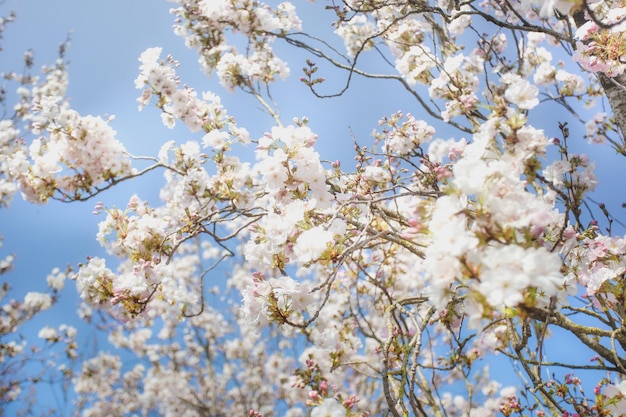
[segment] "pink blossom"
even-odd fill
[[[325,398],[320,405],[314,408],[311,414],[311,417],[344,417],[347,415],[347,411],[337,400],[330,398]]]
[[[538,95],[539,89],[526,80],[521,79],[510,84],[505,93],[505,98],[512,103],[518,106],[520,109],[527,110],[534,108],[539,104]]]

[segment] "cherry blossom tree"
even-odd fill
[[[625,230],[614,210],[589,195],[613,178],[596,178],[595,161],[575,149],[582,140],[614,149],[616,165],[626,155],[625,0],[342,0],[312,2],[335,22],[320,35],[304,31],[297,3],[244,0],[173,0],[174,31],[198,54],[201,69],[233,93],[251,95],[275,125],[259,138],[230,115],[215,93],[193,89],[177,76],[178,61],[158,46],[140,55],[136,84],[139,107],[157,107],[164,126],[186,125],[193,139],[165,142],[157,156],[132,156],[115,134],[112,119],[82,115],[66,97],[69,70],[62,50],[57,64],[43,68],[40,75],[4,73],[16,92],[0,130],[0,196],[5,207],[16,192],[33,204],[92,200],[101,219],[97,238],[109,256],[94,256],[66,270],[55,269],[48,278],[49,292],[29,293],[23,301],[3,301],[0,326],[0,399],[21,402],[26,381],[35,385],[41,378],[23,379],[20,364],[37,360],[40,351],[15,338],[21,325],[55,302],[68,277],[84,301],[76,315],[107,333],[111,348],[92,356],[78,350],[74,327],[42,328],[38,337],[67,358],[53,364],[75,397],[71,407],[79,415],[252,416],[541,416],[626,416]],[[316,149],[317,136],[304,116],[286,121],[270,94],[275,83],[295,82],[294,87],[325,100],[346,93],[356,77],[400,85],[413,105],[372,122],[373,138],[351,137],[349,132],[337,133],[354,148],[354,160],[324,161]],[[107,189],[156,169],[164,173],[158,204],[130,194],[126,208],[106,205]],[[278,52],[287,46],[308,55],[304,61],[287,62]],[[575,358],[557,353],[564,349],[580,352]],[[208,283],[209,276],[224,276],[216,286]],[[9,258],[0,264],[0,272],[10,269]]]

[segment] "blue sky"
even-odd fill
[[[210,90],[218,93],[229,112],[257,138],[272,127],[272,120],[260,111],[250,97],[229,93],[220,87],[215,77],[210,78],[201,73],[194,52],[185,48],[183,40],[172,33],[173,18],[168,12],[173,3],[155,0],[111,0],[98,2],[71,0],[6,0],[0,7],[0,13],[17,12],[17,22],[9,25],[2,41],[5,50],[0,55],[0,71],[20,69],[22,53],[28,49],[34,50],[36,66],[53,63],[60,43],[71,33],[71,43],[68,52],[70,81],[69,94],[74,108],[84,115],[117,115],[112,125],[130,152],[136,154],[155,154],[163,143],[169,140],[200,139],[200,134],[192,134],[183,129],[169,130],[162,126],[157,112],[150,108],[138,113],[134,83],[138,70],[138,55],[148,47],[160,46],[182,63],[178,71],[183,81],[200,91]],[[13,296],[18,298],[28,291],[44,290],[46,275],[56,266],[74,265],[85,260],[86,256],[105,254],[95,240],[99,218],[91,214],[98,199],[110,206],[124,206],[133,193],[156,204],[161,173],[156,172],[144,179],[131,181],[86,203],[66,204],[52,202],[42,207],[25,203],[17,194],[11,207],[0,214],[0,233],[4,238],[2,254],[16,253],[15,271],[5,276],[15,289]],[[379,117],[401,109],[419,114],[418,105],[393,83],[355,78],[352,88],[343,98],[320,101],[313,98],[307,88],[297,82],[305,56],[291,51],[285,56],[292,70],[292,81],[277,85],[273,96],[281,106],[285,123],[295,116],[309,116],[313,130],[319,134],[318,148],[323,158],[350,160],[352,132],[362,143],[368,141]],[[610,163],[601,163],[598,176],[609,179],[604,194],[615,214],[623,214],[619,206],[624,199],[623,168]],[[74,314],[78,302],[72,282],[68,282],[61,305],[36,321],[36,330],[44,324],[57,325],[66,321],[75,323]],[[310,11],[323,9],[323,2],[319,0],[316,5],[296,0],[294,4],[307,10],[304,30],[329,33],[327,20]],[[603,157],[609,153],[580,142],[583,151]],[[340,81],[345,80],[345,74],[339,74]]]

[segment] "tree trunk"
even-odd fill
[[[597,75],[604,90],[613,113],[613,117],[616,125],[619,129],[623,136],[626,132],[626,73],[623,73],[616,77],[611,78],[599,72]]]

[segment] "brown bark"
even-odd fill
[[[612,78],[608,77],[602,73],[597,73],[598,77],[606,95],[609,103],[613,112],[613,117],[616,125],[619,129],[623,136],[626,132],[626,72],[620,75]]]

